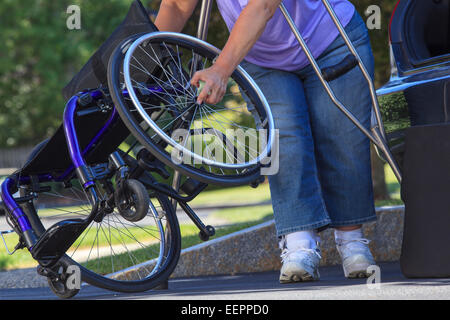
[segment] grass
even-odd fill
[[[269,183],[263,183],[256,189],[249,186],[241,186],[232,188],[228,188],[216,190],[207,190],[203,192],[190,203],[191,206],[204,206],[222,204],[238,205],[243,204],[255,203],[267,201],[270,201],[271,197],[270,196]]]
[[[397,180],[391,168],[387,165],[385,167],[385,173],[387,188],[390,198],[389,200],[384,200],[376,201],[375,205],[378,207],[385,206],[403,205],[403,203],[400,196],[400,185]]]
[[[30,253],[26,250],[19,250],[11,256],[9,256],[4,248],[0,252],[0,270],[6,270],[22,268],[29,268],[37,266],[36,261],[31,257]],[[15,234],[11,234],[5,236],[6,243],[10,251],[12,251],[18,242],[18,236]],[[3,242],[0,245],[3,246]]]
[[[242,223],[263,222],[273,218],[273,211],[271,205],[267,205],[263,206],[259,206],[244,208],[235,208],[218,210],[211,215],[211,218],[217,218],[227,222],[230,224],[238,224]]]
[[[237,205],[270,201],[270,191],[268,183],[264,183],[255,189],[249,186],[245,186],[215,190],[207,190],[203,192],[195,199],[190,203],[193,207],[198,206],[202,206],[222,204],[230,204]],[[403,204],[400,198],[400,186],[395,176],[390,167],[386,164],[385,169],[385,173],[388,192],[391,199],[378,201],[376,202],[376,206],[382,206],[399,205]],[[239,212],[243,212],[241,208]]]
[[[228,209],[220,210],[214,213],[214,217],[220,218],[229,222],[231,224],[225,227],[220,227],[216,229],[216,235],[210,239],[218,238],[228,234],[242,230],[266,221],[271,218],[272,214],[271,206],[264,206],[262,207],[251,207],[245,210],[233,209]],[[0,253],[0,270],[8,270],[22,268],[29,268],[36,267],[37,264],[26,250],[19,250],[12,256],[8,256],[3,249]],[[182,237],[182,248],[189,248],[202,242],[198,235],[198,230],[194,225],[188,224],[181,224],[180,229]],[[140,250],[133,252],[134,256],[138,257],[145,254],[148,260],[156,257],[148,254],[157,251],[157,245],[149,245],[149,249],[145,253]],[[96,268],[105,268],[110,267],[110,258],[106,257],[94,262]],[[11,234],[6,241],[9,248],[13,248],[18,240],[17,235]],[[88,243],[92,243],[96,236],[96,230],[90,230],[83,242]],[[123,260],[122,267],[129,267],[128,256],[124,253],[122,260]],[[116,268],[119,268],[121,261],[115,261]],[[145,233],[139,239],[144,243]],[[142,232],[142,230],[134,230],[137,232]],[[103,239],[106,245],[106,240]]]

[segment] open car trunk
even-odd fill
[[[398,3],[397,8],[391,22],[391,36],[392,48],[400,71],[407,71],[411,69],[438,63],[450,59],[450,0],[403,0]]]

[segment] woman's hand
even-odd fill
[[[222,100],[227,89],[228,80],[230,75],[222,68],[218,66],[214,65],[212,67],[196,72],[191,80],[191,85],[192,85],[198,88],[200,87],[200,82],[204,82],[204,85],[197,99],[198,104],[206,103],[211,104],[217,104]]]
[[[263,32],[267,23],[273,16],[282,0],[250,0],[247,6],[243,9],[232,30],[229,38],[223,50],[212,67],[196,73],[191,81],[192,85],[199,87],[201,81],[205,82],[205,85],[197,100],[197,103],[205,103],[216,104],[221,101],[226,91],[227,82],[229,77],[236,68],[242,61],[259,38]]]

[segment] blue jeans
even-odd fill
[[[279,171],[277,175],[269,176],[269,180],[276,227],[278,236],[298,231],[357,225],[376,220],[371,172],[370,151],[370,143],[368,138],[334,105],[320,82],[312,67],[308,66],[296,72],[288,72],[260,67],[244,61],[242,65],[259,86],[267,99],[273,113],[276,127],[280,132],[279,147]],[[330,83],[335,95],[343,104],[366,128],[370,128],[371,102],[369,87],[358,67]],[[345,29],[373,78],[374,61],[367,29],[361,17],[357,13]],[[340,35],[317,60],[318,64],[322,68],[337,64],[350,52]]]

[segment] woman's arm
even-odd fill
[[[162,0],[158,14],[156,18],[155,24],[161,32],[162,31],[181,32],[185,25],[187,21],[191,16],[199,0]]]
[[[221,101],[226,90],[228,78],[242,61],[259,38],[264,31],[267,23],[273,16],[282,0],[250,0],[248,5],[244,8],[235,24],[228,40],[222,52],[212,67],[198,72],[194,76],[191,81],[192,85],[199,87],[199,82],[204,81],[205,85],[197,100],[198,103],[207,102],[205,103],[215,104]]]

